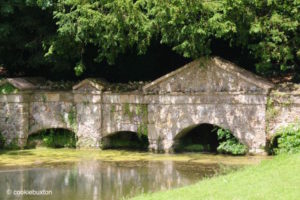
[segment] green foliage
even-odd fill
[[[238,141],[231,133],[228,129],[223,129],[219,128],[217,131],[218,139],[220,142],[219,147],[218,145],[217,150],[220,154],[221,153],[236,155],[243,155],[247,153],[247,147],[243,144]]]
[[[153,18],[154,27],[156,27],[158,32],[161,36],[161,43],[163,43],[172,46],[175,51],[188,58],[196,58],[202,55],[207,55],[211,53],[210,46],[210,40],[214,37],[218,38],[223,37],[228,37],[230,33],[235,32],[235,27],[233,23],[221,15],[224,1],[214,2],[210,4],[200,0],[187,1],[181,0],[170,1],[156,0],[149,0],[148,3],[150,8],[148,12],[150,18]]]
[[[292,1],[279,1],[275,0],[267,1],[254,1],[240,0],[242,1],[227,0],[224,9],[224,13],[228,19],[234,23],[237,31],[236,32],[231,39],[232,43],[240,46],[248,50],[256,60],[256,68],[258,72],[263,73],[279,70],[283,70],[296,67],[297,59],[299,59],[297,54],[300,43],[298,29],[299,31],[299,8],[300,2],[296,0]]]
[[[0,2],[0,65],[4,65],[11,73],[22,72],[26,71],[29,69],[34,69],[45,70],[48,63],[44,60],[44,52],[42,46],[43,41],[49,40],[56,31],[55,24],[52,19],[52,13],[48,10],[41,10],[33,1],[13,0],[9,1],[5,0]]]
[[[56,129],[49,129],[51,130],[47,130],[40,132],[40,133],[29,136],[26,147],[29,148],[34,148],[37,146],[42,146],[54,148],[60,148],[64,147],[71,148],[75,148],[76,146],[76,139],[77,141],[75,134],[71,132],[66,130]]]
[[[83,63],[82,62],[82,61],[78,63],[77,64],[74,69],[76,77],[77,76],[78,76],[82,75],[85,69],[85,67]]]
[[[282,128],[278,130],[272,140],[270,145],[270,149],[271,153],[277,154],[288,153],[295,153],[300,152],[300,124],[298,123],[296,124],[292,124]]]
[[[149,45],[153,30],[150,19],[149,19],[144,11],[146,7],[145,1],[140,0],[136,1],[127,0],[123,1],[118,0],[92,1],[82,1],[73,0],[69,1],[61,1],[59,4],[58,9],[54,11],[54,17],[57,21],[59,35],[67,37],[72,37],[73,41],[79,45],[83,46],[87,44],[94,44],[98,49],[98,54],[95,59],[99,62],[105,59],[112,64],[119,53],[124,53],[126,49],[136,47],[138,53],[144,53]]]
[[[226,141],[220,143],[220,144],[217,149],[218,152],[221,153],[236,155],[245,155],[247,152],[247,148],[246,146],[231,139]]]
[[[8,83],[6,83],[0,86],[0,94],[6,94],[17,93],[18,91],[19,90],[12,85]]]
[[[233,47],[237,47],[247,54],[256,65],[257,72],[264,74],[298,68],[300,56],[299,21],[300,17],[299,12],[300,1],[296,0],[287,1],[271,0],[266,1],[230,0],[211,1],[193,0],[189,1],[181,0],[168,1],[160,0],[108,0],[98,1],[90,0],[84,1],[72,0],[64,1],[42,0],[14,0],[1,2],[0,17],[0,63],[14,73],[35,70],[55,72],[60,74],[73,68],[77,77],[85,71],[84,55],[89,47],[94,47],[97,53],[93,58],[98,62],[105,61],[112,65],[119,55],[131,50],[139,54],[145,53],[152,40],[159,40],[163,44],[170,46],[175,51],[187,58],[196,58],[203,55],[208,55],[212,53],[211,43],[218,40],[225,41]]]

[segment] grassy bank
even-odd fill
[[[262,159],[266,159],[266,157],[254,156],[245,156],[241,157],[220,155],[204,154],[197,153],[197,154],[190,153],[182,154],[157,154],[146,152],[142,152],[119,150],[95,150],[73,149],[68,149],[64,148],[60,149],[42,148],[38,148],[36,149],[21,150],[5,151],[0,151],[0,167],[17,166],[21,166],[44,165],[59,163],[75,162],[87,159],[110,161],[142,161],[140,160],[149,161],[162,161],[169,160],[173,161],[194,162],[208,164],[215,164],[217,163],[239,165],[255,164],[259,163]]]
[[[168,191],[164,191],[151,194],[144,194],[133,199],[135,200],[179,200],[220,199],[224,200],[225,199],[247,199],[251,200],[256,199],[290,199],[288,200],[296,199],[300,199],[300,153],[292,155],[285,155],[277,156],[273,159],[264,161],[259,165],[251,166],[236,172],[226,175],[204,180],[194,185]]]

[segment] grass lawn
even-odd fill
[[[250,166],[236,172],[233,172],[227,175],[215,177],[210,179],[203,180],[194,185],[188,186],[181,188],[149,194],[145,194],[132,198],[135,200],[198,200],[209,199],[213,200],[217,199],[224,200],[228,199],[233,200],[243,200],[247,199],[251,200],[262,199],[278,200],[280,199],[287,200],[300,199],[300,153],[292,155],[280,155],[271,160],[265,160],[260,165]]]

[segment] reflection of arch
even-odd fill
[[[147,136],[136,132],[130,131],[116,131],[118,132],[113,132],[105,135],[102,139],[102,148],[105,149],[113,148],[126,149],[148,149],[149,141]]]

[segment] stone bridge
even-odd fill
[[[267,102],[273,85],[265,80],[218,57],[198,59],[146,85],[140,90],[128,92],[116,92],[106,91],[106,82],[94,79],[87,79],[74,86],[73,90],[65,91],[43,90],[37,87],[32,80],[18,78],[2,80],[0,85],[11,84],[18,90],[12,93],[0,95],[0,130],[7,143],[15,141],[23,147],[29,135],[33,134],[45,129],[56,128],[61,128],[73,131],[78,137],[77,147],[101,148],[101,144],[104,138],[121,131],[142,132],[148,136],[150,150],[172,152],[176,138],[181,137],[184,130],[199,124],[207,123],[231,130],[234,135],[241,142],[247,145],[251,153],[262,153],[269,135],[275,132],[278,124],[285,124],[279,120],[285,117],[291,123],[294,114],[300,114],[300,109],[290,112],[283,109],[281,118],[269,120],[267,114]],[[287,100],[283,100],[282,105]]]

